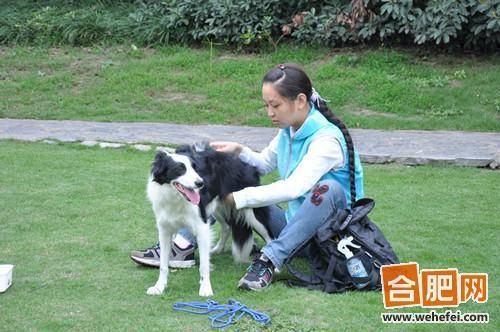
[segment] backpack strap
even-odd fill
[[[344,280],[337,279],[335,276],[335,271],[337,271],[341,263],[337,257],[333,253],[329,254],[329,258],[326,271],[322,269],[324,269],[323,265],[319,265],[318,266],[319,262],[312,261],[312,269],[315,274],[318,275],[321,280],[321,287],[318,288],[324,292],[331,293],[339,293],[344,291],[349,288],[349,284]],[[330,251],[331,249],[325,250]]]
[[[339,230],[342,231],[344,230],[351,224],[359,222],[369,214],[374,207],[375,203],[373,199],[367,198],[362,198],[356,202],[352,208],[352,210],[349,215],[342,219],[343,221],[339,227]]]
[[[298,280],[285,280],[288,286],[300,286],[323,291],[329,293],[339,293],[351,288],[342,281],[334,278],[333,272],[336,264],[338,264],[337,259],[332,255],[329,261],[326,273],[321,269],[315,266],[313,262],[310,262],[311,266],[312,274],[306,274],[295,269],[289,261],[286,264],[288,271]]]
[[[322,283],[322,278],[316,275],[311,274],[307,274],[299,271],[291,264],[291,261],[287,261],[285,264],[289,272],[297,279],[308,286],[314,285],[318,285]]]
[[[314,262],[310,259],[308,259],[312,273],[313,274],[308,274],[298,271],[290,262],[296,257],[298,253],[305,249],[309,244],[314,242],[314,236],[318,233],[311,235],[311,237],[302,243],[299,247],[295,249],[289,257],[285,260],[284,264],[287,268],[290,273],[297,279],[302,286],[313,287],[315,288],[322,284],[322,279],[324,279],[323,273],[316,268],[317,262]],[[320,272],[319,274],[316,272]]]
[[[329,239],[338,234],[341,229],[341,226],[344,222],[350,215],[350,210],[338,210],[332,218],[333,222],[328,221],[322,224],[318,229],[315,234],[317,239],[319,243],[321,243]]]
[[[319,227],[316,233],[316,237],[320,243],[324,242],[340,232],[344,231],[350,224],[358,222],[364,218],[374,208],[375,204],[374,200],[368,198],[364,198],[355,202],[355,203],[351,211],[346,209],[342,210],[338,210],[332,219],[335,222],[327,222]]]

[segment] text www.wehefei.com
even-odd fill
[[[381,318],[383,323],[393,323],[397,324],[402,323],[489,323],[489,313],[462,313],[458,310],[454,312],[450,310],[440,313],[433,310],[427,313],[381,313]]]

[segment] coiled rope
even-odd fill
[[[248,315],[257,322],[263,325],[267,325],[271,322],[271,318],[267,315],[249,308],[245,305],[233,299],[229,299],[228,304],[219,304],[218,302],[209,299],[205,302],[199,302],[195,301],[191,302],[180,302],[174,303],[173,308],[174,310],[203,315],[213,312],[217,312],[215,314],[208,317],[211,322],[210,324],[212,328],[223,328],[236,322],[246,314]]]

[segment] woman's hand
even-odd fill
[[[238,156],[241,152],[244,146],[240,144],[235,142],[217,141],[216,142],[212,142],[211,141],[210,146],[217,151],[221,152],[230,153],[235,155]]]
[[[234,206],[235,204],[234,197],[232,193],[228,194],[224,199],[224,202],[229,205]]]

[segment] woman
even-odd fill
[[[253,290],[260,290],[268,287],[272,280],[274,269],[281,269],[286,259],[307,240],[311,237],[322,224],[339,209],[343,209],[350,206],[352,198],[359,199],[363,197],[363,180],[362,169],[358,155],[354,151],[352,140],[344,124],[333,114],[324,101],[315,91],[307,74],[295,64],[281,64],[271,69],[263,78],[262,95],[268,115],[274,125],[280,128],[279,133],[262,152],[258,153],[235,142],[212,142],[211,146],[217,150],[238,155],[240,159],[257,167],[261,173],[265,174],[277,169],[281,179],[271,184],[255,187],[250,187],[230,194],[225,198],[226,202],[241,208],[266,206],[288,201],[287,211],[273,217],[274,228],[281,230],[277,238],[263,247],[239,282],[238,288]],[[350,165],[355,171],[355,177],[350,176],[349,169]]]

